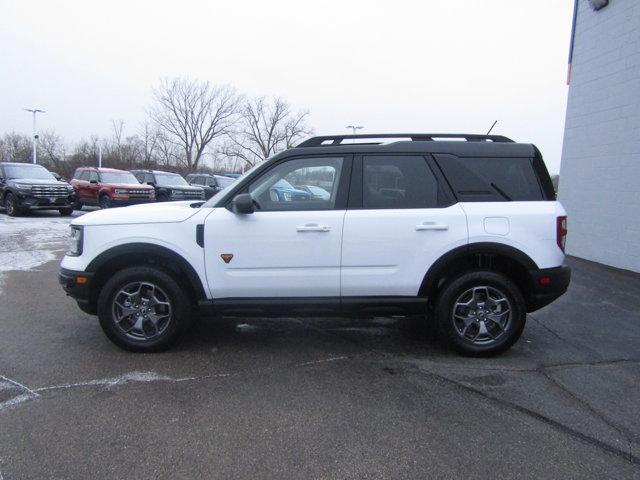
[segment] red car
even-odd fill
[[[151,186],[140,184],[134,175],[127,171],[108,168],[82,167],[75,170],[73,178],[70,182],[76,192],[77,202],[76,208],[81,209],[83,205],[95,205],[105,208],[151,202],[155,201],[155,190]]]

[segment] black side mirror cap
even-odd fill
[[[232,211],[237,214],[250,214],[254,213],[255,209],[253,199],[250,194],[244,193],[235,196],[231,203]]]
[[[96,180],[90,180],[90,183],[92,184],[96,184],[99,182]]]

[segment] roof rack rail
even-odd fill
[[[514,141],[507,137],[499,135],[467,134],[452,134],[422,133],[420,134],[412,133],[406,134],[369,134],[318,136],[310,138],[297,145],[296,148],[327,146],[337,146],[343,144],[343,140],[362,139],[409,138],[413,141],[436,141],[439,139],[463,139],[469,142],[482,142],[487,141],[499,143],[513,143]],[[376,145],[384,142],[369,142],[363,144],[365,145]],[[362,145],[362,142],[357,145]]]

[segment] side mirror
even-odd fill
[[[93,184],[97,184],[98,182],[97,180],[93,179],[89,181],[91,182],[89,183]]]
[[[238,214],[250,214],[254,213],[255,209],[253,199],[249,193],[242,194],[236,195],[233,199],[231,203],[232,211]]]

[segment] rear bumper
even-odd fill
[[[531,295],[529,296],[527,308],[529,312],[537,310],[549,304],[564,294],[567,290],[570,283],[571,274],[571,270],[569,266],[564,265],[557,267],[529,271],[529,280],[531,284]]]
[[[92,306],[90,300],[91,285],[93,277],[93,273],[81,271],[75,271],[61,268],[59,274],[59,282],[66,293],[77,302],[80,308],[87,313],[95,314],[95,306]]]

